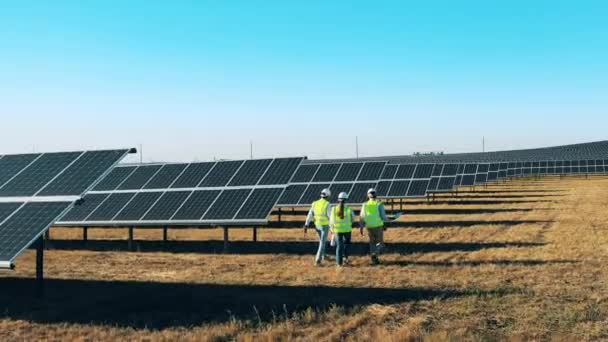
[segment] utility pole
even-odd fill
[[[482,152],[485,153],[485,136],[483,136],[482,139]]]
[[[251,139],[250,142],[250,159],[253,159],[253,143]]]
[[[140,164],[143,164],[143,144],[140,144],[139,148],[140,160]]]
[[[359,159],[359,151],[358,136],[356,136],[356,159]]]

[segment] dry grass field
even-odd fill
[[[359,340],[376,341],[441,340],[595,340],[608,339],[608,211],[608,178],[546,178],[499,183],[462,193],[457,197],[441,197],[433,205],[421,200],[407,202],[402,227],[387,230],[388,249],[381,266],[369,266],[364,239],[355,233],[353,265],[339,270],[329,260],[320,268],[314,267],[315,233],[294,229],[260,229],[257,243],[251,242],[251,229],[230,230],[231,254],[222,254],[221,230],[170,230],[168,243],[161,243],[161,230],[135,230],[136,252],[126,251],[126,229],[91,229],[86,247],[80,239],[81,229],[52,229],[52,248],[45,253],[46,299],[38,300],[33,297],[35,263],[33,250],[18,258],[16,271],[0,272],[0,341],[45,339],[56,340],[168,340],[253,341],[294,340],[317,341]]]

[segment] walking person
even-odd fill
[[[306,219],[305,226],[305,234],[313,221],[319,240],[319,244],[315,260],[315,266],[318,266],[325,258],[325,251],[330,222],[331,208],[329,200],[331,193],[329,189],[322,189],[319,200],[313,202]]]
[[[330,217],[330,228],[335,235],[336,243],[336,262],[338,267],[343,267],[344,264],[348,264],[348,247],[351,241],[352,226],[355,217],[352,208],[351,208],[345,204],[348,199],[348,194],[344,192],[341,192],[338,197],[338,205],[332,207]]]
[[[384,246],[384,232],[386,229],[385,222],[388,222],[384,205],[382,202],[377,199],[376,190],[372,188],[367,191],[368,201],[362,204],[360,218],[360,232],[363,236],[363,229],[366,228],[368,234],[370,247],[371,264],[376,265],[380,263],[379,259],[379,255]]]

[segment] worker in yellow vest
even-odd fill
[[[351,240],[352,225],[355,218],[353,210],[345,204],[348,199],[348,194],[344,192],[341,192],[338,197],[338,205],[332,207],[330,217],[330,228],[335,235],[336,245],[336,258],[337,266],[341,267],[345,264],[349,264],[348,257],[348,245],[350,244]]]
[[[313,221],[319,240],[319,244],[315,260],[315,266],[318,266],[324,260],[327,237],[328,236],[331,210],[331,206],[329,200],[331,193],[329,189],[323,189],[321,192],[320,199],[312,203],[311,208],[307,216],[305,224],[305,234]]]
[[[362,204],[360,219],[360,232],[363,236],[363,228],[366,228],[368,233],[369,238],[371,261],[373,265],[379,264],[379,259],[378,257],[384,245],[383,236],[386,229],[385,224],[388,220],[385,209],[384,204],[377,199],[376,190],[372,188],[367,191],[368,201]]]

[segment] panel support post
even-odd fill
[[[44,236],[44,238],[41,235],[41,240],[42,238],[48,243],[45,243],[43,248],[44,248],[48,250],[51,246],[50,242],[51,238],[50,232],[50,228],[49,228],[45,231]]]
[[[403,209],[403,200],[404,199],[400,198],[400,211],[404,210]]]
[[[257,229],[259,227],[255,226],[253,228],[253,242],[257,242],[257,234],[258,236],[257,232],[258,234]]]
[[[44,240],[41,235],[36,242],[36,295],[40,298],[44,297]]]
[[[168,240],[168,228],[167,226],[163,226],[163,242],[167,242]]]
[[[282,210],[279,206],[278,211],[278,222],[281,223],[282,221]]]
[[[227,253],[229,248],[229,230],[228,226],[224,226],[223,229],[223,243],[224,241],[223,252],[226,253]]]
[[[133,226],[129,226],[128,231],[128,249],[129,251],[133,251],[134,230],[134,228]]]
[[[88,240],[88,228],[87,226],[83,226],[83,230],[82,234],[83,232],[82,238],[84,243],[85,241],[85,244]]]

